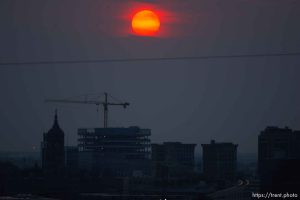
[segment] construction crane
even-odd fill
[[[46,99],[45,102],[60,103],[65,103],[82,104],[93,104],[97,106],[102,105],[104,109],[104,128],[107,128],[108,126],[108,106],[123,106],[125,110],[125,108],[131,104],[127,102],[122,103],[118,103],[108,102],[108,93],[105,92],[104,95],[105,95],[105,99],[104,101],[92,100],[84,99],[86,100],[77,100],[59,99]]]

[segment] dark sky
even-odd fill
[[[300,130],[300,75],[300,56],[284,57],[231,58],[221,59],[103,63],[92,64],[0,66],[0,150],[17,151],[31,151],[33,146],[38,148],[44,132],[52,126],[54,109],[58,108],[60,126],[65,130],[67,145],[76,144],[77,127],[102,127],[102,115],[101,108],[97,114],[96,106],[44,104],[44,98],[64,98],[83,94],[109,92],[114,96],[131,103],[129,109],[111,108],[109,122],[111,126],[129,126],[134,125],[152,129],[152,142],[179,141],[199,144],[208,142],[212,139],[219,141],[239,143],[239,152],[256,152],[258,132],[269,125],[286,126]],[[300,52],[300,1],[292,0],[192,0],[188,1],[176,0],[155,1],[103,0],[51,0],[46,1],[34,0],[23,1],[15,0],[0,0],[0,62],[9,62],[125,58],[227,55],[293,52]],[[139,8],[151,8],[158,12],[161,18],[161,32],[155,37],[148,38],[135,36],[130,33],[130,15]]]

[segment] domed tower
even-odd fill
[[[64,133],[62,129],[60,127],[58,123],[57,110],[55,112],[54,123],[51,129],[46,133],[45,132],[43,136],[42,149],[42,167],[45,173],[50,174],[59,174],[63,172],[65,160],[64,159]]]

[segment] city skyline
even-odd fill
[[[228,199],[244,200],[259,198],[298,198],[300,181],[300,94],[299,90],[300,80],[300,1],[291,0],[273,1],[251,0],[162,0],[57,0],[32,0],[28,1],[12,0],[0,0],[0,7],[0,120],[0,199],[59,199],[63,200],[120,199],[150,199],[211,200]]]

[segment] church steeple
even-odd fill
[[[58,122],[57,109],[55,109],[54,123],[54,126],[58,126]]]
[[[55,109],[54,122],[52,128],[48,131],[55,134],[63,133],[63,132],[60,127],[58,121],[58,114],[57,109]]]

